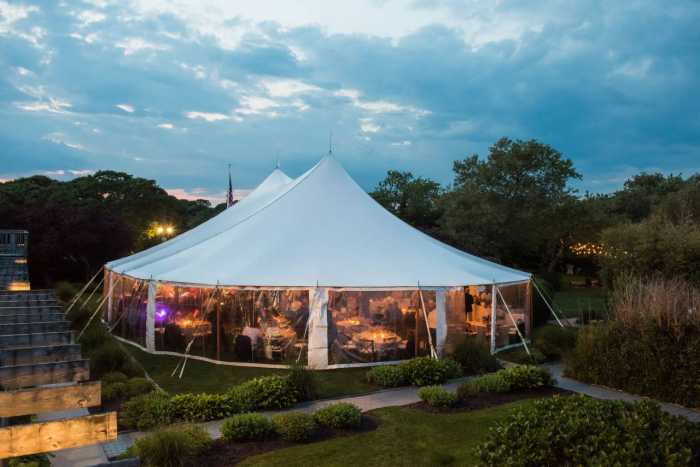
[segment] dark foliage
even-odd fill
[[[487,440],[476,449],[482,465],[491,466],[516,465],[520,466],[589,465],[663,466],[700,466],[700,427],[680,418],[669,415],[661,411],[658,405],[648,402],[629,404],[621,402],[596,400],[582,396],[560,397],[556,396],[517,408],[507,419],[497,424],[489,433]]]

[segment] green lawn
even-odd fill
[[[284,374],[286,370],[260,368],[238,367],[212,364],[192,359],[188,359],[182,379],[171,377],[172,370],[183,358],[170,356],[149,354],[129,345],[123,346],[138,360],[153,379],[165,390],[170,393],[197,392],[217,393],[226,391],[230,387],[255,377],[276,374]],[[379,388],[366,382],[365,375],[367,368],[352,368],[351,369],[331,370],[314,372],[317,376],[319,398],[339,397],[370,392]]]
[[[381,421],[377,430],[356,435],[337,438],[322,442],[296,446],[249,458],[240,465],[254,466],[279,466],[283,467],[307,465],[322,466],[403,466],[472,465],[476,463],[474,448],[486,437],[489,427],[506,415],[515,406],[530,402],[522,401],[477,411],[448,414],[432,414],[405,407],[385,408],[369,412]]]
[[[606,290],[603,288],[577,288],[569,287],[561,290],[555,293],[553,299],[558,310],[561,310],[565,317],[580,317],[581,315],[590,316],[591,313],[602,312],[606,311]]]

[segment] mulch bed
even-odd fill
[[[276,450],[298,445],[300,444],[277,439],[262,441],[236,442],[228,442],[221,439],[216,439],[208,450],[196,458],[196,465],[210,467],[226,467],[235,465],[247,458],[253,456]],[[353,435],[378,429],[379,423],[377,419],[368,415],[362,415],[362,425],[357,430],[336,430],[325,428],[320,428],[317,434],[309,443],[319,442],[334,438]]]
[[[464,401],[459,401],[457,405],[453,407],[433,407],[422,401],[408,406],[412,408],[432,413],[452,413],[478,410],[521,400],[549,397],[556,395],[568,396],[574,393],[570,391],[553,387],[544,387],[533,390],[522,391],[507,393],[480,393],[471,397]]]

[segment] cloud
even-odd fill
[[[186,113],[186,117],[190,119],[200,119],[204,120],[208,122],[213,122],[230,119],[231,117],[225,114],[212,112],[213,113],[206,112],[194,111],[190,111]]]
[[[55,132],[42,136],[44,140],[51,142],[55,144],[62,145],[68,148],[84,152],[85,148],[82,144],[73,142],[67,141],[65,135],[60,132]]]
[[[191,189],[179,188],[169,188],[165,190],[168,194],[177,198],[191,201],[202,200],[208,201],[214,206],[225,202],[227,194],[226,192],[220,192],[212,193],[208,190],[204,188],[195,188]],[[249,194],[251,190],[234,190],[234,199],[239,200],[243,198]]]
[[[693,97],[700,82],[700,58],[694,45],[700,42],[700,4],[681,1],[668,6],[646,0],[602,4],[593,0],[573,4],[550,0],[534,4],[517,1],[419,0],[409,2],[361,0],[343,6],[315,0],[265,5],[249,1],[167,2],[163,0],[33,2],[0,2],[0,143],[11,159],[2,176],[72,167],[117,169],[156,179],[166,187],[209,187],[213,194],[222,185],[221,168],[230,162],[239,164],[236,175],[242,186],[252,186],[268,173],[278,155],[291,175],[302,173],[326,150],[328,131],[333,131],[335,153],[365,188],[371,188],[392,167],[450,183],[452,161],[473,153],[486,154],[491,143],[503,136],[540,139],[558,149],[584,173],[583,188],[610,187],[592,180],[608,180],[618,166],[659,167],[669,171],[695,166],[700,156],[700,118]],[[60,132],[61,144],[42,137]],[[78,151],[64,143],[86,147]],[[214,123],[234,120],[235,125]]]
[[[131,105],[127,104],[118,104],[114,106],[120,109],[124,111],[124,112],[131,113],[135,112],[135,108]]]
[[[168,50],[170,46],[150,42],[140,37],[131,37],[115,44],[115,47],[123,50],[124,57],[145,51],[152,51],[154,52]]]

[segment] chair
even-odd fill
[[[253,357],[252,341],[251,341],[250,337],[243,335],[238,335],[235,339],[234,347],[237,358],[241,361],[248,362],[252,361]]]

